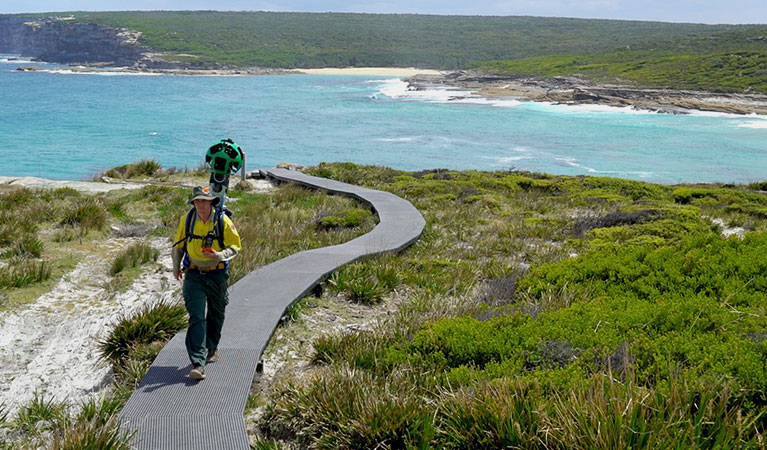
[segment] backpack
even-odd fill
[[[174,243],[172,247],[174,247],[183,241],[184,243],[184,256],[182,266],[185,270],[190,264],[186,247],[187,243],[194,239],[203,239],[207,236],[200,236],[193,234],[194,226],[197,216],[195,208],[193,206],[187,214],[185,224],[185,236],[180,240]],[[221,249],[225,249],[224,238],[224,222],[223,215],[225,214],[230,217],[234,214],[229,210],[225,208],[214,208],[214,215],[213,219],[215,223],[214,228],[214,237],[218,242]]]

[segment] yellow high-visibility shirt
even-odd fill
[[[194,238],[186,243],[186,250],[191,263],[199,267],[210,267],[215,265],[219,262],[229,260],[238,254],[241,249],[241,239],[232,221],[227,215],[222,213],[223,217],[223,227],[224,235],[223,240],[225,248],[220,247],[218,239],[214,239],[211,247],[216,251],[223,253],[220,259],[210,258],[203,255],[201,250],[204,239]],[[215,210],[213,210],[208,221],[204,222],[197,217],[195,217],[192,235],[204,237],[210,232],[215,232],[215,221],[214,223]],[[180,219],[174,242],[178,242],[175,247],[183,249],[185,241],[186,231],[186,223],[187,215],[185,214]]]

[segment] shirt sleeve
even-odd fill
[[[184,244],[184,240],[186,236],[186,229],[185,231],[187,214],[181,216],[176,232],[175,237],[173,242],[175,243],[174,247],[182,248],[183,250]]]
[[[226,261],[235,257],[241,251],[241,239],[232,220],[228,216],[224,215],[224,243],[226,248],[221,251],[219,259],[222,261]]]
[[[172,262],[172,266],[173,270],[180,270],[181,259],[183,258],[184,239],[185,239],[186,232],[185,228],[186,224],[186,215],[182,215],[179,222],[175,237],[173,242],[176,244],[171,250]]]

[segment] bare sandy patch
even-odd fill
[[[94,193],[105,192],[117,189],[137,189],[143,187],[145,184],[115,182],[113,183],[81,181],[61,180],[54,180],[35,177],[20,177],[0,176],[0,186],[50,189],[67,188],[71,188],[83,192]]]
[[[179,296],[179,285],[173,281],[170,272],[159,267],[171,267],[167,239],[157,237],[149,243],[161,251],[158,265],[149,265],[129,289],[123,292],[115,292],[109,289],[111,278],[108,274],[111,261],[115,255],[135,241],[134,239],[112,239],[101,244],[103,254],[89,254],[74,270],[63,277],[52,291],[38,298],[36,302],[20,310],[0,312],[0,376],[3,380],[0,390],[0,402],[12,413],[32,399],[37,392],[60,401],[67,401],[76,406],[112,383],[112,368],[98,356],[98,342],[105,337],[120,317],[133,314],[145,305]]]

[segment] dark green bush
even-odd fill
[[[351,228],[358,227],[371,220],[372,218],[372,214],[369,210],[361,209],[351,209],[339,214],[326,216],[321,218],[318,223],[320,229],[345,228]]]

